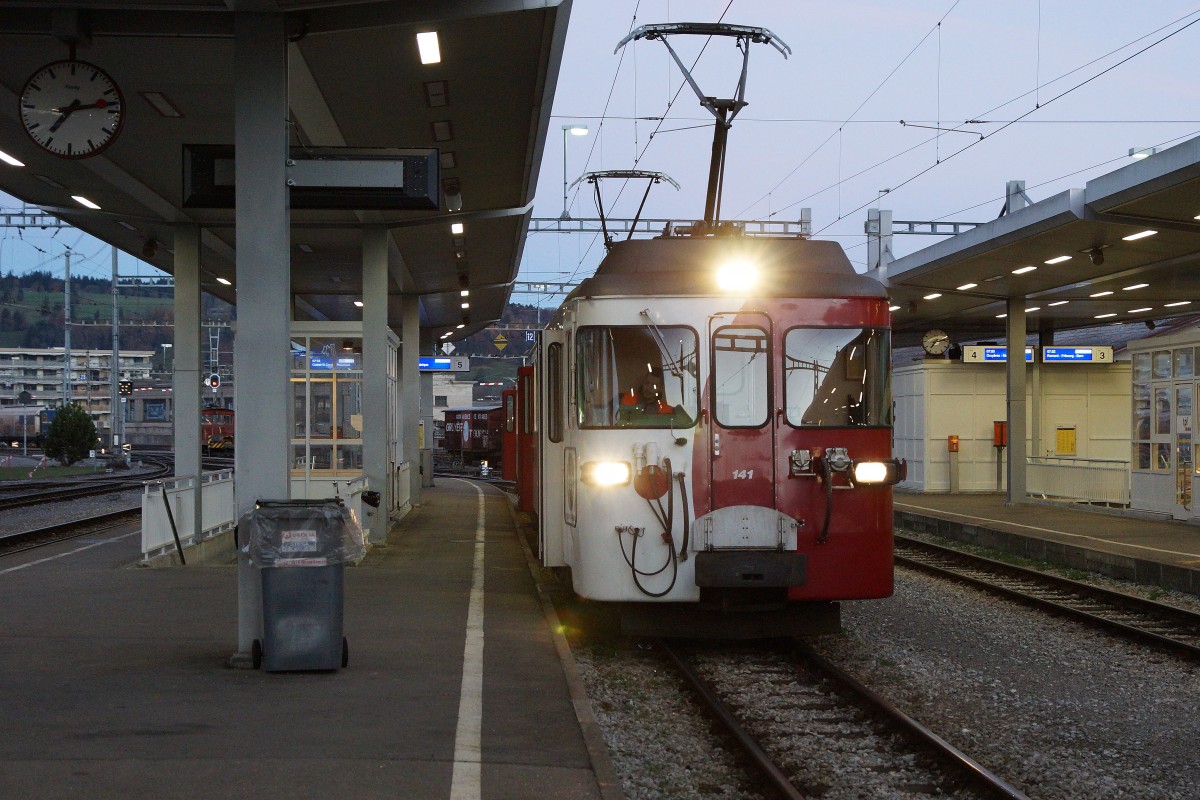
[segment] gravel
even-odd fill
[[[1200,738],[1200,666],[979,592],[898,568],[895,596],[886,600],[843,603],[843,634],[813,640],[816,648],[1031,797],[1052,800],[1134,799],[1139,800],[1194,800],[1200,781],[1196,744]],[[590,644],[574,641],[575,655],[628,798],[754,798],[753,785],[715,738],[696,702],[652,656],[631,643]]]

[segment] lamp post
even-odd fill
[[[160,346],[162,350],[162,373],[166,374],[171,371],[168,368],[168,350],[174,346],[170,343],[162,343]]]
[[[560,219],[565,220],[570,219],[567,203],[567,192],[568,188],[567,171],[567,135],[584,136],[588,133],[588,127],[584,125],[562,125],[563,135],[563,209]]]

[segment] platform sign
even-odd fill
[[[470,359],[466,356],[421,356],[418,360],[419,371],[426,372],[470,372]]]
[[[1002,363],[1007,361],[1007,346],[974,345],[976,346],[962,346],[962,359],[964,363],[990,363],[997,362]],[[1033,362],[1033,349],[1030,345],[1025,350],[1025,362]]]
[[[1042,347],[1042,363],[1113,363],[1113,348],[1109,346],[1094,346],[1090,347]]]

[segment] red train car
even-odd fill
[[[450,457],[460,459],[465,464],[487,461],[491,467],[496,467],[501,457],[504,425],[504,406],[496,406],[446,409],[445,414],[445,426],[442,447]]]
[[[201,410],[201,438],[202,446],[209,452],[217,452],[232,453],[234,448],[235,412],[230,408],[206,407]]]

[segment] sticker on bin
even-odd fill
[[[319,567],[328,566],[328,559],[324,557],[319,557],[315,558],[282,558],[275,561],[275,567]]]
[[[281,533],[280,551],[284,553],[309,552],[318,550],[318,538],[316,530],[288,530]]]

